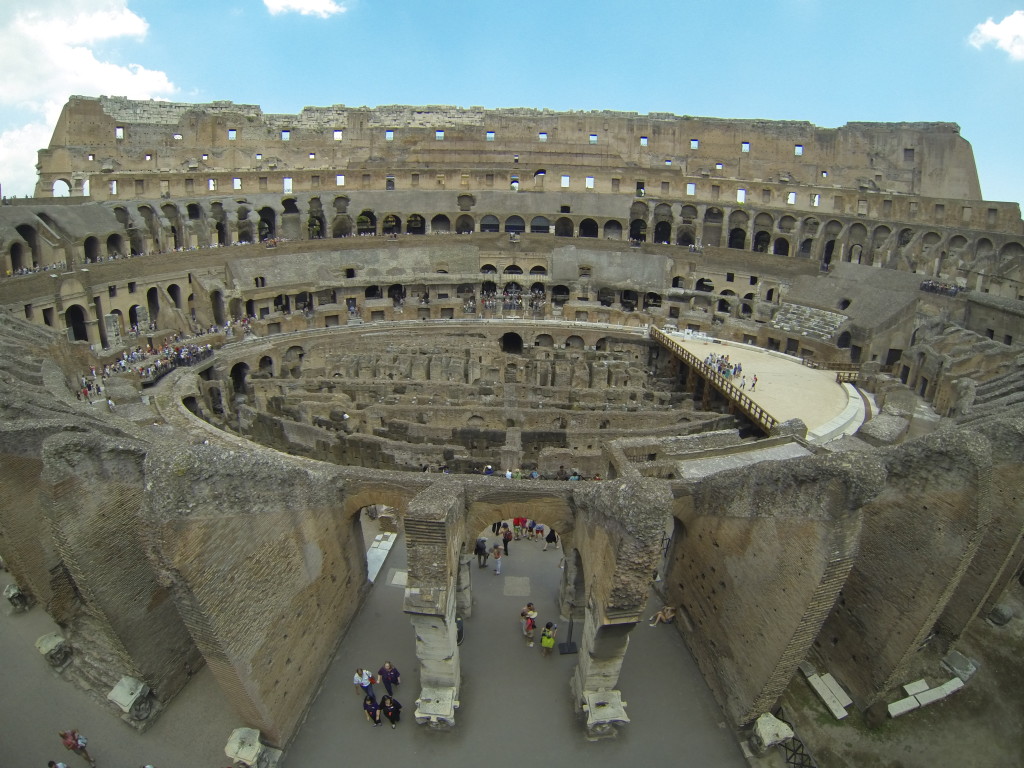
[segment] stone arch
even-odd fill
[[[402,233],[402,219],[395,214],[389,213],[383,217],[381,222],[382,230],[382,234],[387,235],[397,235]]]
[[[90,235],[83,242],[84,259],[88,263],[94,263],[98,261],[100,257],[100,245],[97,237]]]
[[[419,214],[412,214],[407,218],[406,231],[407,234],[416,235],[426,235],[426,218]]]
[[[356,234],[363,236],[373,236],[377,234],[377,218],[373,210],[365,209],[359,215],[356,220]]]
[[[534,346],[541,347],[550,348],[554,346],[554,342],[553,337],[549,334],[539,334],[535,337]]]
[[[561,217],[556,220],[554,234],[558,237],[572,237],[574,230],[573,223],[568,217]]]
[[[302,372],[302,364],[305,354],[304,347],[297,345],[293,345],[287,349],[281,359],[280,374],[283,378],[286,374],[296,379],[301,378]]]
[[[655,224],[653,238],[653,242],[661,244],[670,244],[671,240],[671,232],[672,226],[670,221],[660,221]]]
[[[614,220],[610,220],[605,223],[603,228],[604,238],[608,240],[621,241],[622,239],[623,228],[621,222]]]
[[[631,220],[630,224],[629,239],[635,242],[645,242],[647,237],[647,224],[645,220],[639,218]]]
[[[350,216],[346,215],[336,215],[332,221],[331,232],[333,238],[349,237],[353,232],[353,222]]]
[[[214,323],[219,326],[223,326],[226,320],[225,313],[225,306],[223,293],[219,290],[214,290],[210,295],[211,307]]]
[[[480,232],[485,233],[498,233],[500,230],[500,222],[498,218],[492,214],[488,214],[481,219],[480,226]]]
[[[86,323],[89,318],[85,308],[78,304],[72,304],[66,308],[64,313],[65,327],[68,329],[71,340],[76,341],[89,341],[88,336]]]
[[[259,359],[258,368],[260,374],[267,377],[274,377],[274,363],[273,358],[269,355],[264,355]]]
[[[277,237],[277,213],[271,206],[264,206],[257,211],[258,219],[257,223],[259,240],[261,242]]]
[[[767,253],[771,243],[771,235],[769,231],[765,230],[760,230],[755,233],[752,243],[752,250],[756,252]]]
[[[521,234],[525,232],[525,223],[522,217],[517,215],[513,215],[506,218],[504,228],[506,233],[515,234]]]
[[[585,348],[585,344],[583,338],[577,335],[571,335],[566,338],[564,346],[568,349],[574,349],[581,350]]]
[[[107,257],[122,257],[127,255],[124,248],[123,237],[118,233],[112,233],[107,237],[106,244]]]
[[[707,246],[714,247],[720,247],[724,215],[722,209],[715,207],[709,207],[705,212],[703,226],[703,244]]]
[[[437,214],[431,218],[430,226],[431,232],[437,234],[448,234],[451,230],[451,223],[449,217],[443,214]]]
[[[54,181],[52,186],[51,191],[53,197],[69,197],[71,194],[72,184],[67,180],[62,178]]]
[[[788,239],[784,237],[777,237],[774,242],[772,251],[774,255],[788,256],[790,252],[790,243]]]
[[[580,221],[579,226],[579,231],[578,236],[582,238],[597,238],[599,234],[599,228],[597,222],[591,218],[587,218]]]
[[[550,222],[545,216],[535,216],[530,223],[530,232],[534,234],[548,234],[550,231]]]
[[[500,347],[501,351],[507,354],[522,354],[523,350],[523,340],[519,333],[513,332],[507,332],[500,337]]]
[[[467,214],[463,214],[457,218],[455,226],[456,234],[470,234],[475,232],[475,222],[473,217]]]
[[[20,224],[15,226],[15,230],[24,241],[28,247],[31,258],[31,264],[26,266],[36,267],[40,265],[40,256],[37,231],[33,226],[26,224]]]

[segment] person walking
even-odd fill
[[[371,674],[366,670],[362,668],[356,668],[353,680],[354,685],[359,693],[360,692],[371,699],[376,703],[376,696],[373,687],[373,683],[376,682]]]
[[[557,626],[551,622],[547,622],[541,633],[541,639],[542,655],[546,656],[550,654],[555,644],[555,639],[557,632]]]
[[[374,727],[381,726],[381,713],[380,708],[376,700],[368,695],[364,697],[363,708],[367,719]]]
[[[393,686],[398,686],[400,683],[400,673],[391,661],[386,661],[378,671],[378,678],[383,684],[389,697],[393,695]]]
[[[475,546],[474,553],[478,560],[479,568],[485,568],[486,566],[489,555],[487,547],[487,542],[486,538],[478,538]]]
[[[534,635],[536,627],[536,619],[538,615],[536,611],[532,609],[526,612],[524,624],[524,634],[527,640],[527,647],[534,648]]]
[[[544,546],[542,551],[547,551],[549,544],[556,544],[556,549],[559,548],[557,535],[554,529],[549,528],[544,540],[545,542]]]
[[[96,761],[92,758],[87,749],[87,738],[74,729],[68,729],[70,730],[58,732],[65,748],[86,759],[92,767],[96,765]]]
[[[528,602],[520,611],[521,627],[522,632],[525,638],[527,631],[526,626],[527,622],[527,617],[530,612],[535,612],[535,607],[532,602]]]
[[[494,544],[491,555],[495,563],[495,575],[500,575],[501,571],[502,549],[500,545]]]
[[[381,710],[390,722],[392,729],[395,729],[400,719],[400,713],[403,706],[390,695],[385,695],[381,701]]]
[[[503,523],[502,532],[502,539],[504,550],[504,555],[508,556],[508,543],[512,540],[513,536],[512,532],[509,528],[507,524]]]

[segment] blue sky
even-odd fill
[[[35,150],[47,144],[57,115],[69,95],[120,95],[188,101],[230,100],[261,105],[264,111],[292,113],[307,105],[447,104],[461,106],[603,109],[725,117],[806,120],[827,128],[853,121],[953,121],[973,145],[985,199],[1024,202],[1024,0],[940,3],[915,0],[843,2],[839,0],[629,0],[487,2],[480,0],[99,0],[0,0],[0,67],[6,74],[0,86],[0,183],[5,194],[27,195],[34,184]]]

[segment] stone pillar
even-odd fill
[[[605,738],[617,736],[617,728],[629,722],[621,696],[616,687],[628,644],[629,633],[636,625],[635,621],[602,624],[592,606],[587,606],[579,648],[578,662],[570,684],[577,710],[584,715],[589,738]]]
[[[456,615],[463,619],[470,618],[472,611],[472,598],[471,565],[476,559],[471,555],[463,555],[460,559],[456,584]]]
[[[408,553],[408,575],[404,605],[415,630],[417,659],[420,665],[421,692],[416,701],[415,716],[417,723],[449,728],[454,725],[461,679],[456,619],[457,605],[471,598],[468,594],[459,599],[459,581],[468,583],[470,558],[462,556],[462,546],[465,536],[464,491],[460,483],[442,480],[420,493],[410,503],[404,520]]]
[[[88,341],[90,345],[96,348],[102,348],[102,340],[99,331],[99,321],[95,319],[87,319],[84,323]]]

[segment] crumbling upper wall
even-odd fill
[[[835,129],[820,128],[806,122],[707,118],[659,113],[651,115],[605,111],[557,112],[548,110],[461,108],[446,106],[306,107],[297,115],[264,114],[258,106],[220,102],[193,104],[73,96],[64,107],[48,149],[40,151],[41,176],[37,194],[45,195],[56,178],[71,179],[99,171],[147,174],[178,171],[330,168],[359,167],[371,159],[394,157],[393,166],[440,169],[452,162],[445,145],[454,142],[478,155],[475,168],[495,163],[505,167],[509,151],[527,152],[539,166],[610,168],[664,168],[666,158],[694,178],[721,176],[813,184],[827,171],[830,184],[852,189],[877,187],[897,193],[972,200],[982,199],[972,150],[954,123],[851,123]]]

